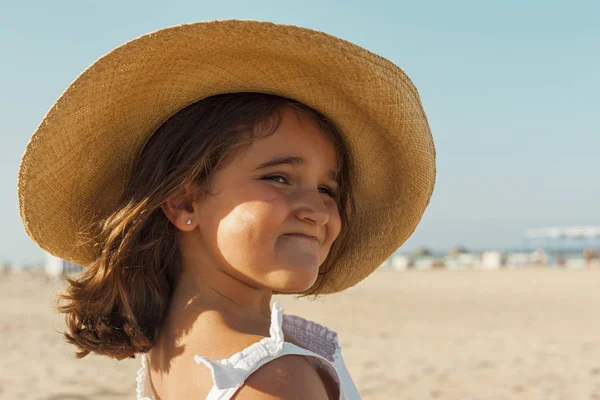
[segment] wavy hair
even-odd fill
[[[327,273],[343,253],[353,211],[350,158],[339,129],[324,115],[298,102],[274,95],[255,93],[237,93],[212,96],[189,105],[169,118],[151,135],[133,164],[126,187],[114,213],[98,222],[90,231],[84,233],[94,244],[94,260],[79,276],[67,278],[66,292],[61,296],[59,310],[65,314],[67,330],[64,334],[65,339],[78,348],[77,357],[82,358],[91,352],[119,359],[127,358],[150,350],[159,332],[177,282],[180,263],[175,227],[166,217],[160,207],[168,197],[187,182],[192,182],[200,188],[206,187],[212,174],[257,137],[257,132],[273,132],[280,122],[282,109],[289,107],[313,118],[331,138],[338,152],[340,193],[339,202],[342,229],[321,269],[317,283],[305,295],[317,295],[327,279]]]

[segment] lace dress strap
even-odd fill
[[[205,365],[210,369],[214,384],[206,399],[211,400],[229,400],[241,387],[249,376],[265,364],[279,357],[286,355],[301,355],[314,357],[320,361],[339,384],[339,380],[335,368],[327,359],[308,350],[284,341],[283,324],[283,310],[277,302],[273,302],[272,309],[270,331],[270,337],[267,337],[226,359],[215,361],[199,356],[195,356],[195,361],[199,364]]]
[[[338,362],[337,352],[334,361],[326,354],[321,355],[299,346],[284,341],[283,324],[283,317],[284,311],[277,302],[273,302],[271,312],[270,337],[266,337],[226,359],[218,360],[212,360],[198,355],[194,357],[195,363],[209,367],[214,384],[206,398],[208,400],[227,400],[232,398],[237,391],[241,388],[248,377],[262,366],[275,359],[287,355],[300,355],[312,357],[331,375],[339,388],[340,378],[335,366]],[[137,400],[155,400],[149,380],[146,356],[141,354],[142,364],[137,376]]]

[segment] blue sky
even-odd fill
[[[7,2],[0,6],[0,215],[0,261],[37,262],[43,255],[24,232],[18,212],[16,186],[18,166],[27,141],[51,105],[82,70],[111,49],[142,34],[171,25],[211,19],[253,19],[294,24],[320,30],[354,42],[395,62],[409,75],[418,88],[436,141],[438,156],[438,176],[435,194],[419,228],[405,246],[407,250],[423,245],[442,250],[461,244],[474,249],[519,247],[524,229],[537,227],[600,224],[600,169],[598,165],[600,150],[600,2],[590,1],[360,1],[135,1],[39,1]]]

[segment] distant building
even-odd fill
[[[492,270],[500,269],[504,265],[505,259],[504,255],[500,252],[496,251],[485,251],[481,256],[481,260],[480,267],[481,269]]]
[[[49,253],[46,253],[46,257],[44,265],[44,270],[47,276],[52,277],[59,277],[61,276],[79,272],[83,270],[82,266],[70,262],[55,256]]]
[[[400,271],[408,269],[411,265],[411,261],[409,257],[404,255],[394,254],[390,259],[390,267],[395,270],[400,270]]]
[[[523,267],[528,265],[531,263],[530,258],[530,254],[526,252],[516,252],[507,254],[506,259],[506,263],[508,267]]]
[[[564,266],[568,268],[581,268],[586,266],[591,267],[597,257],[591,256],[597,253],[600,248],[600,227],[594,226],[589,226],[585,227],[557,227],[538,229],[531,229],[525,232],[526,247],[534,248],[545,253],[546,260],[530,260],[534,262],[560,266]]]
[[[480,255],[468,252],[460,252],[452,251],[446,256],[444,261],[446,268],[454,270],[474,268],[479,266],[480,260]]]

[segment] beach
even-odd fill
[[[355,287],[341,293],[312,300],[275,296],[286,312],[314,320],[338,332],[348,369],[364,399],[446,399],[450,400],[551,399],[600,399],[600,269],[567,270],[531,267],[493,271],[458,270],[398,271],[379,270]],[[71,400],[98,399],[134,399],[136,374],[140,359],[117,361],[91,355],[79,361],[74,355],[75,348],[65,343],[59,332],[64,329],[63,318],[53,308],[61,284],[45,282],[42,276],[25,273],[0,276],[0,399]]]

